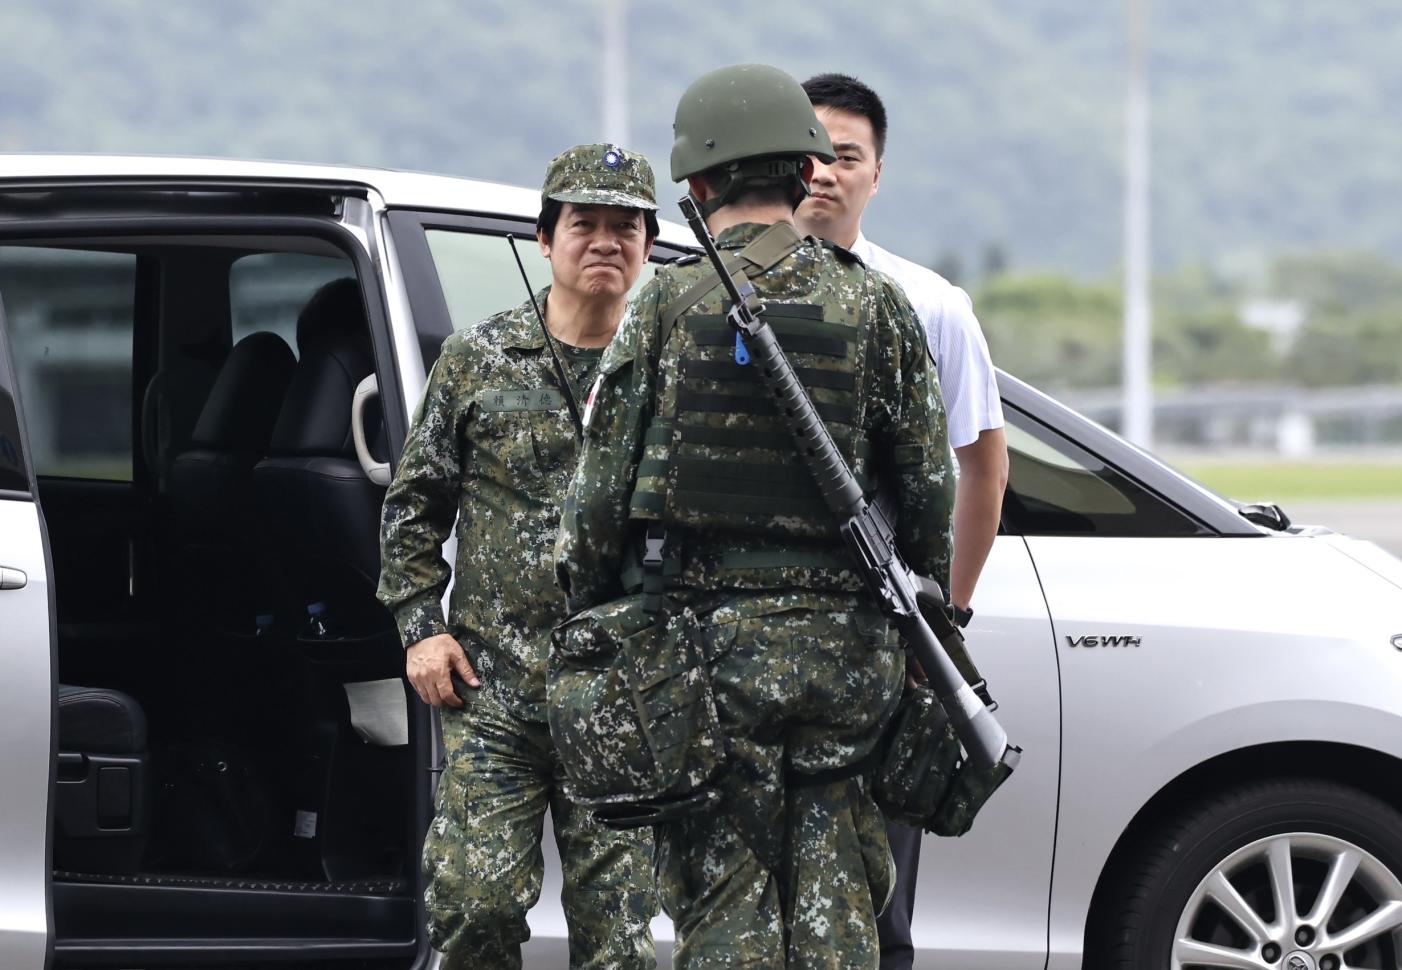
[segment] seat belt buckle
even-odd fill
[[[642,566],[647,567],[654,567],[660,570],[664,562],[663,550],[666,538],[665,532],[660,536],[646,535],[644,542],[644,553],[642,557]]]
[[[663,614],[665,591],[664,566],[665,562],[663,552],[667,534],[666,529],[657,523],[650,525],[644,538],[644,550],[642,558],[642,611],[648,614],[659,617]]]

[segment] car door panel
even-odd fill
[[[1041,970],[1046,954],[1046,920],[1056,820],[1060,749],[1059,675],[1048,610],[1028,550],[1020,536],[999,536],[979,579],[975,616],[965,634],[971,653],[999,705],[997,716],[1012,742],[1024,750],[1017,770],[980,813],[971,831],[958,840],[924,836],[912,933],[917,952],[942,964],[969,970]]]
[[[48,874],[46,839],[51,761],[51,711],[49,591],[38,508],[32,501],[0,500],[0,565],[8,574],[23,573],[23,587],[0,590],[0,661],[0,710],[5,711],[5,742],[0,761],[0,774],[6,782],[0,786],[0,965],[16,967],[42,966],[47,938],[46,885]]]
[[[51,927],[49,895],[48,806],[53,756],[52,603],[41,515],[32,495],[7,348],[4,315],[0,309],[0,625],[0,711],[5,711],[4,745],[0,752],[0,891],[0,966],[41,968],[46,965]]]
[[[1396,625],[1380,604],[1395,602],[1397,590],[1373,572],[1325,567],[1334,550],[1308,537],[1286,535],[1272,538],[1119,538],[1040,536],[1028,539],[1053,617],[1062,676],[1066,746],[1052,916],[1051,967],[1078,967],[1088,903],[1114,844],[1141,808],[1174,779],[1212,758],[1238,750],[1279,743],[1325,742],[1402,756],[1402,719],[1396,712],[1397,652],[1387,642]],[[1357,639],[1358,629],[1371,625],[1377,633],[1370,641]]]

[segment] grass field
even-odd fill
[[[1187,460],[1174,463],[1179,469],[1222,495],[1244,501],[1310,499],[1402,499],[1402,462],[1326,462],[1304,463],[1276,462],[1242,463],[1196,462]]]

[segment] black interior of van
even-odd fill
[[[263,961],[356,959],[355,966],[403,966],[416,951],[417,847],[428,796],[428,727],[402,678],[402,652],[391,616],[377,603],[379,509],[385,488],[367,478],[351,438],[352,399],[362,380],[388,367],[372,336],[383,323],[373,276],[328,229],[296,235],[209,232],[194,237],[173,233],[50,239],[0,246],[0,267],[16,354],[63,377],[43,386],[78,388],[54,403],[55,441],[78,444],[36,468],[52,563],[57,615],[58,693],[53,885],[56,965],[205,964]],[[62,274],[65,254],[107,254],[130,275],[127,329],[60,366],[46,346],[19,347],[26,339],[51,340],[44,321],[71,310],[74,267]],[[390,423],[372,403],[363,418],[370,451],[381,462],[398,449]],[[91,447],[117,455],[103,473],[89,473],[80,459],[94,427],[117,428]],[[19,367],[26,414],[43,410],[30,395]]]

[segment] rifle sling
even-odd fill
[[[749,279],[762,274],[800,249],[805,241],[790,222],[779,222],[771,225],[747,245],[731,256],[722,257],[728,273],[742,275]],[[657,345],[659,354],[669,338],[676,321],[720,283],[720,276],[712,269],[665,307],[662,313],[660,339]]]

